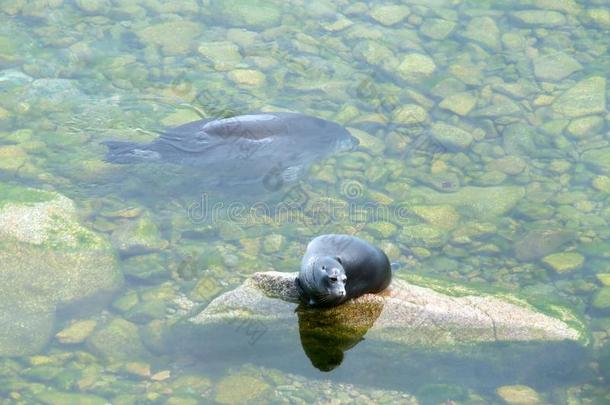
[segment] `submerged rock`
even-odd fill
[[[533,60],[534,70],[535,74],[538,79],[556,81],[561,80],[569,76],[573,73],[582,69],[582,65],[575,59],[563,52],[559,51],[553,51],[552,53],[541,55]]]
[[[34,353],[41,349],[51,337],[56,308],[80,303],[84,300],[108,294],[120,286],[122,279],[112,247],[105,238],[78,224],[75,206],[71,200],[57,193],[8,185],[0,183],[0,356],[14,356]]]
[[[257,29],[269,28],[279,24],[281,17],[281,7],[275,2],[256,0],[226,0],[220,1],[216,0],[211,2],[209,9],[215,21],[221,21],[231,26],[242,27],[249,27]]]
[[[542,404],[543,400],[537,392],[529,386],[523,385],[513,385],[511,386],[505,386],[499,387],[496,391],[499,397],[503,399],[508,405],[535,405]]]
[[[466,38],[479,43],[493,50],[500,50],[500,31],[494,20],[490,17],[484,16],[486,17],[475,17],[469,22],[463,35]]]
[[[397,72],[400,77],[407,81],[419,81],[431,75],[436,69],[436,65],[432,58],[424,54],[418,53],[413,53],[405,56],[401,63],[397,68]]]
[[[582,80],[567,90],[553,103],[552,107],[555,112],[568,117],[577,117],[606,112],[606,106],[605,94],[606,84],[606,78],[595,76]]]
[[[525,188],[518,186],[476,187],[468,186],[470,187],[464,187],[452,193],[445,193],[439,192],[429,189],[414,189],[412,192],[413,197],[418,196],[423,197],[428,204],[441,205],[449,205],[455,207],[462,215],[474,217],[482,220],[491,219],[504,214],[511,210],[525,196]]]
[[[370,13],[371,17],[378,22],[384,25],[389,26],[396,24],[400,22],[410,14],[410,11],[408,7],[399,5],[381,5],[373,8]]]
[[[580,331],[564,321],[541,313],[524,303],[487,295],[478,296],[474,295],[451,296],[395,278],[388,289],[379,294],[366,294],[341,306],[317,311],[313,316],[331,319],[339,334],[351,330],[359,330],[366,334],[366,339],[406,345],[421,345],[425,347],[444,347],[476,342],[578,340],[583,338]],[[298,294],[294,282],[297,273],[265,272],[255,274],[239,287],[218,297],[199,313],[183,321],[191,327],[212,328],[228,323],[235,326],[258,321],[265,332],[271,329],[288,329],[293,325]],[[296,309],[305,312],[299,315],[307,317],[312,309]]]
[[[573,232],[559,229],[534,229],[517,239],[514,246],[515,256],[522,261],[529,261],[544,257],[560,248],[563,245],[575,239],[577,235]]]
[[[512,13],[512,17],[524,25],[533,26],[554,27],[563,25],[567,22],[565,16],[561,13],[556,11],[542,10],[524,10]]]
[[[448,150],[453,151],[467,149],[474,140],[473,136],[468,132],[458,127],[441,122],[439,122],[432,125],[432,131],[431,133],[434,140]]]
[[[165,54],[174,55],[179,55],[186,54],[191,48],[193,42],[202,32],[202,25],[193,21],[170,21],[148,26],[136,32],[141,42],[148,46],[154,47],[159,46]]]

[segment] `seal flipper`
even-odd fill
[[[108,151],[104,159],[106,162],[120,164],[135,163],[150,160],[159,159],[160,155],[158,152],[148,149],[148,145],[145,145],[133,142],[117,141],[104,141],[101,143],[108,147]]]

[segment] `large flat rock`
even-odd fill
[[[429,288],[412,284],[403,280],[395,279],[387,290],[379,294],[367,294],[338,307],[323,310],[298,307],[298,295],[293,283],[297,273],[265,272],[255,274],[236,289],[219,296],[200,312],[185,321],[192,326],[209,328],[228,323],[235,325],[255,322],[267,329],[289,329],[298,315],[303,334],[303,319],[326,319],[339,334],[349,330],[365,334],[367,339],[410,345],[419,345],[435,347],[482,342],[517,341],[554,341],[583,339],[575,318],[562,320],[537,311],[527,303],[488,295],[479,296],[471,295],[454,296],[441,293]]]

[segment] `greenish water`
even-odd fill
[[[341,1],[272,1],[42,0],[0,1],[0,328],[0,399],[1,403],[370,403],[505,403],[601,404],[610,402],[610,130],[607,104],[610,63],[610,1],[483,1],[408,0],[384,3]],[[263,324],[231,324],[209,340],[175,339],[172,326],[189,311],[234,288],[257,270],[297,271],[306,244],[313,236],[330,232],[355,234],[382,247],[397,267],[396,277],[421,276],[486,292],[513,292],[548,314],[567,308],[585,324],[585,339],[578,343],[504,343],[439,350],[433,347],[395,347],[375,341],[328,341],[347,350],[340,361],[299,334],[295,317],[294,335],[279,347]],[[296,111],[339,122],[361,141],[358,149],[319,160],[299,182],[284,184],[265,179],[245,190],[211,190],[202,179],[215,174],[164,165],[119,166],[103,162],[105,140],[151,141],[164,129],[198,119],[277,110]],[[278,214],[278,205],[287,202],[297,204],[297,213],[289,218]],[[245,339],[247,350],[233,350],[232,342]],[[45,207],[44,215],[26,208]],[[334,363],[330,373],[318,370]]]

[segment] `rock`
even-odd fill
[[[466,116],[475,106],[477,102],[477,98],[469,92],[461,92],[452,94],[443,99],[439,105],[439,107],[449,110],[461,116]]]
[[[220,380],[216,386],[216,390],[215,401],[221,404],[233,405],[240,404],[245,404],[260,401],[269,392],[271,387],[263,380],[247,375],[229,375]]]
[[[543,314],[521,303],[514,303],[507,298],[461,294],[461,296],[445,295],[430,288],[420,286],[395,278],[387,290],[379,294],[366,294],[341,306],[323,310],[319,316],[331,315],[335,322],[358,329],[367,328],[366,341],[392,342],[401,345],[421,345],[425,347],[444,347],[479,342],[581,339],[582,333],[560,320]],[[295,313],[295,304],[298,300],[298,294],[294,282],[297,273],[264,272],[256,273],[241,286],[218,297],[199,313],[185,320],[184,327],[211,328],[229,323],[236,326],[249,320],[256,322],[263,334],[276,329],[288,331],[294,323]]]
[[[162,257],[158,254],[146,254],[126,258],[121,261],[121,268],[125,276],[140,280],[151,282],[154,281],[160,281],[169,278],[169,273],[166,268],[166,264]]]
[[[595,24],[601,27],[606,29],[610,28],[610,10],[606,8],[591,8],[586,11],[586,15],[589,20]]]
[[[216,23],[223,22],[231,26],[240,28],[249,27],[247,28],[261,29],[270,28],[279,24],[282,11],[280,2],[257,0],[212,0],[209,9],[211,17]]]
[[[387,239],[395,235],[397,231],[397,226],[390,222],[380,221],[375,221],[366,225],[365,230],[372,235],[377,238],[382,239]]]
[[[164,370],[154,374],[151,376],[151,380],[156,381],[163,381],[168,380],[171,376],[171,371],[169,370]]]
[[[469,22],[463,35],[466,38],[479,43],[493,50],[498,51],[500,48],[500,32],[494,20],[490,17],[475,17]]]
[[[534,70],[536,77],[541,80],[559,81],[582,69],[582,65],[576,60],[562,51],[553,51],[552,53],[540,55],[533,60]]]
[[[594,167],[600,169],[604,171],[610,171],[610,148],[606,147],[607,148],[593,149],[589,150],[583,153],[581,159],[585,163]]]
[[[569,134],[576,138],[583,138],[591,136],[596,134],[600,132],[604,125],[604,119],[598,116],[589,116],[575,119],[571,121],[567,128]]]
[[[412,189],[412,197],[422,197],[428,204],[439,205],[450,205],[457,209],[462,216],[474,217],[480,220],[489,220],[505,214],[517,205],[517,204],[525,195],[524,187],[514,186],[480,187],[467,186],[469,187],[463,187],[452,193],[444,193],[422,188],[416,189]]]
[[[110,2],[107,0],[76,0],[75,2],[78,8],[84,12],[90,14],[101,14],[110,7]]]
[[[567,243],[576,238],[575,232],[556,229],[535,229],[518,238],[515,242],[514,248],[516,259],[523,261],[531,261],[548,255]]]
[[[66,404],[93,405],[107,405],[108,401],[105,399],[96,395],[79,393],[72,393],[56,391],[52,389],[46,389],[37,393],[36,396],[38,401],[43,404],[53,405]]]
[[[524,385],[513,385],[511,386],[505,386],[499,387],[496,391],[499,396],[509,405],[538,405],[543,403],[542,399],[534,389]]]
[[[56,337],[59,342],[63,344],[78,344],[84,342],[89,336],[93,331],[97,325],[97,322],[94,320],[80,320],[82,321],[77,321],[71,324],[56,334]]]
[[[230,72],[228,76],[231,80],[240,85],[244,85],[248,86],[259,87],[265,83],[265,75],[259,71],[251,69],[235,69]]]
[[[32,82],[33,78],[19,70],[13,69],[5,69],[0,71],[0,89],[7,90],[14,88],[23,86],[28,84]]]
[[[475,111],[474,115],[481,117],[495,117],[515,114],[520,112],[521,110],[518,104],[510,98],[503,95],[496,94],[492,96],[492,104],[482,108]]]
[[[379,6],[374,6],[370,13],[371,17],[376,21],[386,26],[394,25],[404,20],[410,13],[410,11],[408,7],[400,5],[383,5]]]
[[[430,18],[425,20],[420,27],[421,33],[433,39],[441,40],[449,36],[454,30],[456,26],[455,22],[437,18]]]
[[[398,61],[394,55],[394,52],[380,41],[370,40],[366,40],[358,43],[354,48],[353,52],[355,56],[363,60],[370,65],[378,66],[387,71],[391,71],[398,65]],[[379,92],[380,91],[374,88],[371,92],[374,97]],[[365,80],[362,84],[369,85]],[[367,91],[365,88],[365,95]]]
[[[417,216],[434,226],[444,230],[450,230],[456,227],[460,219],[460,215],[455,209],[455,208],[449,205],[439,205],[437,206],[414,206],[410,208]]]
[[[0,171],[15,172],[19,170],[26,162],[28,158],[26,151],[22,147],[18,145],[8,145],[4,146],[0,146]]]
[[[122,284],[122,278],[112,247],[107,239],[82,226],[79,222],[75,206],[71,200],[58,193],[14,186],[0,183],[0,355],[5,356],[25,355],[37,352],[50,340],[56,308],[70,306],[91,299],[98,299],[109,295]]]
[[[466,91],[466,87],[464,83],[452,77],[447,78],[442,80],[433,87],[431,91],[431,94],[437,97],[442,97],[446,98],[454,94]]]
[[[605,311],[610,310],[610,287],[603,287],[597,291],[593,298],[592,303],[592,307],[596,309]]]
[[[393,115],[392,117],[393,121],[399,124],[408,125],[420,124],[424,122],[428,119],[428,115],[425,109],[415,104],[408,104],[398,108],[393,111]]]
[[[579,253],[573,252],[564,252],[560,253],[555,253],[544,257],[542,260],[547,265],[556,272],[561,274],[569,272],[578,269],[582,267],[584,263],[584,256]]]
[[[593,179],[592,184],[594,188],[607,194],[610,194],[610,177],[606,176],[597,176]]]
[[[446,149],[450,151],[455,151],[467,149],[474,140],[471,134],[457,127],[440,122],[439,122],[432,125],[432,129],[431,133],[433,138]]]
[[[410,247],[415,247],[438,248],[445,244],[448,238],[447,233],[437,227],[426,224],[419,224],[415,225],[404,226],[398,236],[398,240],[403,244]]]
[[[262,243],[262,248],[263,252],[271,254],[279,252],[282,248],[285,242],[284,236],[280,234],[272,234],[265,237]]]
[[[534,141],[535,133],[534,129],[530,126],[520,123],[508,125],[502,133],[503,143],[504,150],[509,154],[524,156],[531,156],[536,151],[537,147]]]
[[[512,18],[525,25],[530,26],[554,27],[566,25],[566,17],[561,13],[556,11],[544,10],[524,10],[511,13]]]
[[[605,97],[606,85],[606,81],[605,77],[595,76],[580,81],[560,95],[552,105],[552,109],[557,113],[572,118],[606,112],[606,101]]]
[[[233,69],[241,62],[241,56],[238,46],[231,42],[225,41],[218,42],[202,42],[197,49],[200,54],[210,60],[213,64],[216,71],[228,71]]]
[[[413,175],[416,180],[438,191],[445,193],[452,193],[458,190],[461,186],[460,181],[460,177],[456,173],[443,171],[438,173],[414,173]]]
[[[168,244],[167,240],[162,239],[156,225],[151,219],[149,215],[143,215],[132,220],[123,220],[117,228],[112,232],[111,237],[113,246],[125,255],[134,255],[154,252],[166,248]]]
[[[97,354],[107,360],[114,361],[125,361],[129,360],[140,361],[149,354],[140,339],[138,327],[134,324],[121,318],[115,318],[99,329],[87,339],[87,346]]]
[[[436,65],[433,60],[429,56],[419,53],[413,53],[405,56],[397,68],[397,72],[400,77],[407,81],[414,81],[416,82],[428,77],[436,70]]]
[[[509,175],[516,175],[522,172],[527,166],[524,160],[518,156],[513,155],[509,155],[502,158],[496,159],[490,162],[488,166],[490,170],[497,170],[501,172],[505,173]]]
[[[202,32],[203,25],[195,22],[181,19],[181,20],[170,21],[148,26],[135,32],[140,41],[146,45],[154,47],[159,46],[166,55],[183,55],[189,52],[193,43]]]
[[[382,140],[367,133],[361,130],[349,126],[348,130],[351,134],[359,140],[359,146],[363,148],[368,150],[372,155],[381,155],[385,149],[385,145]]]

